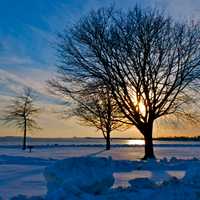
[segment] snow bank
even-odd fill
[[[183,182],[186,184],[193,185],[191,186],[198,187],[200,192],[200,164],[195,166],[190,166],[192,167],[188,169],[184,178],[183,177]]]
[[[117,200],[115,199],[124,200],[130,200],[134,199],[143,200],[151,198],[155,200],[200,200],[200,160],[195,159],[187,160],[183,160],[174,158],[168,159],[164,158],[158,161],[155,160],[143,161],[113,160],[110,158],[105,158],[90,156],[86,157],[74,157],[58,161],[54,163],[46,168],[44,174],[47,184],[47,193],[45,197],[34,197],[18,196],[11,199],[12,200]],[[112,187],[114,184],[114,173],[120,173],[123,172],[128,173],[128,187]],[[145,172],[145,170],[149,172],[150,176],[146,177],[131,177],[135,171]],[[182,177],[177,176],[176,171],[185,171]]]
[[[112,160],[111,158],[89,157],[78,157],[74,158],[71,158],[59,161],[46,169],[44,174],[47,182],[47,186],[48,190],[46,200],[58,200],[62,199],[67,200],[107,200],[124,199],[131,200],[136,198],[143,200],[149,198],[149,196],[157,200],[184,200],[186,196],[188,200],[195,200],[199,198],[200,184],[200,161],[196,159],[188,160],[184,160],[173,158],[169,160],[165,159],[158,161],[154,160],[144,161],[128,161]],[[157,175],[164,176],[163,181],[157,183],[153,176],[146,178],[136,178],[129,181],[129,188],[112,188],[114,181],[113,173],[123,171],[128,172],[134,170],[144,170],[144,169],[152,172],[152,176],[156,172]],[[184,178],[179,179],[169,175],[164,170],[175,170],[186,169],[186,174]]]
[[[95,157],[77,157],[75,158],[71,158],[56,162],[55,164],[46,168],[44,174],[45,178],[47,182],[47,199],[74,199],[76,196],[77,198],[82,194],[86,193],[94,195],[101,194],[107,191],[114,183],[112,161],[111,159]],[[59,194],[59,198],[56,198],[57,194]]]
[[[151,189],[156,187],[156,184],[148,178],[135,178],[137,179],[130,180],[129,183],[131,186],[131,188],[136,189],[142,189],[147,188]]]

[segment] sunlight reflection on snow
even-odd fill
[[[128,145],[144,145],[144,143],[145,145],[144,140],[140,139],[135,139],[133,140],[129,140],[127,141]]]

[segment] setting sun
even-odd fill
[[[140,101],[138,105],[140,114],[143,116],[147,115],[146,114],[146,108],[143,102]]]

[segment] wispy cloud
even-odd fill
[[[41,100],[45,102],[42,103],[48,103],[48,101],[53,102],[56,100],[48,91],[46,81],[47,80],[51,77],[51,72],[45,72],[45,70],[35,69],[30,69],[32,70],[26,72],[24,71],[19,74],[11,72],[5,71],[7,70],[0,69],[0,93],[1,95],[5,94],[10,96],[14,96],[19,93],[21,92],[24,87],[30,87],[39,95]]]
[[[33,63],[33,62],[30,58],[26,57],[19,57],[15,55],[14,56],[10,56],[6,55],[8,56],[4,56],[0,58],[0,62],[1,66],[8,65],[27,65],[27,64],[29,65]]]

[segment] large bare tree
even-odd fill
[[[25,150],[26,148],[26,141],[27,131],[30,130],[35,129],[39,129],[39,128],[35,119],[34,119],[38,113],[39,113],[40,109],[34,105],[34,99],[33,90],[30,88],[24,88],[24,89],[23,93],[17,96],[13,99],[11,100],[10,104],[6,107],[3,118],[2,118],[5,125],[9,125],[7,126],[13,125],[21,130],[23,130],[23,140],[22,149]]]
[[[110,8],[102,8],[96,11],[91,11],[88,15],[84,17],[70,29],[66,30],[60,36],[60,41],[58,50],[60,61],[59,70],[60,74],[65,75],[70,80],[84,80],[84,83],[99,80],[103,82],[110,90],[121,111],[124,115],[142,134],[145,140],[145,155],[143,159],[154,158],[153,142],[152,138],[154,121],[159,118],[167,115],[174,114],[192,116],[192,109],[188,109],[198,96],[195,95],[199,88],[200,70],[200,30],[199,25],[172,21],[173,19],[156,10],[147,10],[136,7],[129,11],[121,11]]]

